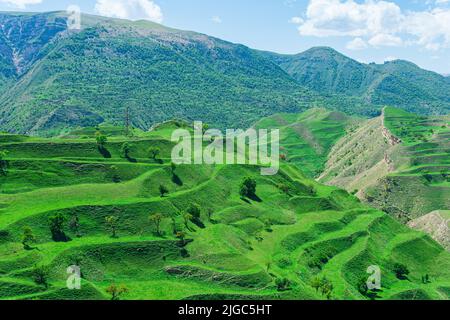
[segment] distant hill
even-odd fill
[[[284,55],[269,53],[264,53],[294,78],[302,85],[321,93],[327,93],[344,94],[350,96],[360,97],[369,104],[395,106],[413,112],[421,114],[444,114],[450,112],[450,82],[443,75],[421,69],[416,65],[408,61],[398,60],[387,62],[381,65],[375,64],[363,64],[345,56],[331,48],[325,47],[316,47],[296,55]]]
[[[289,56],[265,53],[198,33],[172,29],[147,21],[134,22],[87,15],[82,16],[82,30],[67,30],[65,12],[46,13],[0,13],[0,23],[4,26],[0,36],[0,130],[19,133],[55,135],[73,128],[96,125],[103,122],[117,125],[123,123],[125,110],[129,106],[134,127],[146,130],[154,124],[176,118],[188,120],[202,120],[218,128],[235,127],[245,128],[265,117],[278,113],[296,113],[318,106],[364,116],[378,116],[384,103],[426,114],[448,112],[448,87],[442,84],[443,77],[420,69],[409,63],[396,61],[382,66],[360,64],[330,49],[315,48],[299,55]]]
[[[175,118],[202,120],[220,127],[246,127],[260,118],[278,112],[297,112],[308,108],[315,101],[322,98],[301,86],[278,66],[257,52],[244,46],[227,42],[201,34],[171,29],[154,23],[143,21],[134,22],[83,15],[83,29],[79,31],[66,30],[65,13],[21,14],[2,14],[0,16],[0,21],[5,27],[0,40],[1,70],[3,93],[0,99],[0,128],[11,132],[48,133],[70,127],[92,125],[107,121],[118,124],[123,122],[125,107],[130,107],[134,126],[145,129],[156,123]]]

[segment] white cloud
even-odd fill
[[[5,3],[10,6],[18,8],[23,9],[28,5],[40,4],[43,1],[41,0],[0,0],[0,3]]]
[[[371,45],[375,47],[381,47],[385,46],[394,47],[398,47],[403,45],[403,42],[401,38],[393,35],[387,34],[378,34],[374,36],[367,42]]]
[[[298,17],[292,17],[289,21],[289,23],[296,24],[303,24],[304,22],[304,20],[302,18]]]
[[[398,60],[398,58],[394,56],[389,56],[385,58],[384,61],[385,62],[389,62],[393,61]]]
[[[139,20],[148,20],[160,23],[163,21],[163,14],[161,9],[154,1],[146,0],[97,0],[95,7],[95,11],[99,14],[104,16],[113,17],[124,19]]]
[[[214,16],[211,18],[212,22],[219,24],[221,24],[223,22],[221,18],[222,17],[216,16]]]
[[[306,14],[307,18],[306,22],[298,28],[302,35],[323,37],[330,36],[353,36],[358,37],[368,35],[372,35],[380,33],[387,29],[395,30],[401,22],[402,18],[401,9],[394,3],[382,1],[370,1],[360,4],[350,0],[342,2],[339,0],[310,0]]]
[[[367,48],[368,46],[366,42],[363,39],[359,38],[355,38],[355,39],[347,43],[346,48],[350,50],[362,50]]]
[[[436,50],[446,47],[450,47],[450,8],[436,7],[421,11],[404,11],[395,3],[391,1],[375,0],[366,0],[362,2],[357,2],[353,0],[310,0],[306,12],[306,19],[300,23],[298,29],[300,34],[305,36],[328,37],[332,36],[343,37],[355,37],[375,47],[388,46],[420,45],[429,50]],[[361,41],[353,40],[347,46],[361,45]],[[450,3],[450,0],[436,0],[435,4]]]
[[[437,50],[443,47],[446,47],[450,45],[450,9],[434,9],[430,11],[420,12],[415,12],[410,14],[409,17],[405,23],[405,28],[407,32],[413,35],[417,38],[417,43],[425,47],[430,50]]]

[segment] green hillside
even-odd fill
[[[371,205],[381,209],[406,222],[437,210],[450,210],[450,190],[449,186],[450,162],[450,139],[449,120],[448,116],[434,117],[419,116],[399,109],[391,108],[385,108],[384,113],[381,117],[370,120],[365,123],[356,131],[338,141],[329,157],[324,173],[320,177],[321,182],[338,186],[357,193],[360,198],[366,201]]]
[[[180,118],[191,120],[202,120],[221,128],[246,127],[260,118],[278,112],[297,112],[303,110],[320,97],[300,86],[280,68],[257,52],[246,47],[196,33],[171,29],[151,22],[136,22],[83,15],[84,25],[82,31],[48,30],[55,19],[66,21],[64,14],[55,13],[34,15],[0,15],[0,19],[12,21],[5,25],[5,35],[14,34],[16,38],[0,39],[6,53],[13,49],[20,54],[20,44],[28,45],[37,41],[32,32],[52,33],[60,31],[53,39],[50,35],[39,38],[48,42],[34,48],[36,52],[32,57],[21,56],[22,61],[27,61],[22,72],[17,71],[12,77],[18,82],[0,97],[0,128],[10,132],[52,134],[66,128],[95,125],[105,121],[119,124],[123,123],[125,107],[129,107],[133,115],[133,125],[146,130],[152,125],[169,119]],[[6,66],[0,72],[6,76],[16,67],[12,61],[1,59]],[[30,20],[30,28],[18,29],[17,25]],[[25,68],[31,64],[33,68]]]
[[[264,117],[279,113],[298,113],[313,107],[322,106],[354,115],[378,116],[383,105],[393,105],[422,114],[440,114],[448,112],[450,84],[444,77],[421,69],[407,62],[397,61],[380,66],[360,64],[330,49],[316,48],[295,56],[286,56],[262,52],[198,33],[172,29],[152,22],[119,20],[82,14],[82,30],[67,30],[65,12],[46,13],[0,13],[0,22],[4,28],[0,36],[0,130],[17,133],[52,136],[79,127],[93,126],[105,122],[115,125],[122,125],[126,108],[130,108],[134,126],[146,130],[153,125],[170,119],[201,120],[219,128],[246,128]]]
[[[307,178],[291,164],[284,163],[276,176],[261,176],[258,166],[183,166],[171,167],[169,157],[172,145],[165,137],[180,123],[166,123],[150,133],[134,132],[132,139],[122,136],[119,129],[100,127],[110,137],[100,153],[91,128],[79,130],[60,138],[46,139],[12,135],[0,135],[0,150],[9,152],[2,160],[3,174],[0,179],[0,299],[110,299],[111,284],[125,285],[129,290],[121,299],[328,299],[448,299],[450,290],[450,254],[423,233],[410,230],[382,212],[367,207],[345,191],[321,185]],[[366,268],[377,264],[382,270],[382,291],[367,293],[359,289],[362,278],[367,278]],[[67,268],[71,265],[80,265],[82,274],[82,290],[66,290]],[[256,193],[245,198],[240,198],[239,189],[244,177],[252,177],[256,183]],[[156,160],[149,159],[147,148],[157,146],[162,151]],[[410,272],[405,280],[398,272],[398,264],[404,264]],[[322,290],[313,289],[315,279],[321,279]],[[130,144],[127,157],[121,152],[125,143]],[[162,198],[159,185],[164,184],[168,192]],[[428,273],[430,282],[421,281]],[[160,220],[160,229],[155,222]]]
[[[330,151],[336,142],[354,128],[363,120],[348,116],[343,113],[325,110],[327,109],[314,108],[300,114],[277,114],[261,120],[254,125],[256,129],[280,129],[280,144],[282,148],[281,154],[286,157],[288,162],[294,164],[305,174],[310,177],[315,177],[322,173]]]
[[[386,105],[395,106],[419,114],[445,114],[450,112],[450,83],[447,78],[439,74],[421,69],[416,65],[407,61],[398,60],[387,62],[381,65],[375,64],[363,64],[345,56],[331,48],[325,47],[317,47],[296,55],[281,55],[269,53],[264,54],[270,58],[302,85],[323,94],[343,94],[354,97],[360,97],[365,102],[376,105]]]

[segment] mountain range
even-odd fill
[[[378,116],[385,104],[422,114],[446,114],[450,109],[450,81],[441,75],[421,69],[408,61],[392,61],[383,65],[363,64],[344,56],[330,48],[313,48],[297,55],[283,55],[258,51],[239,44],[235,44],[202,34],[177,30],[147,21],[134,22],[87,15],[82,15],[82,30],[68,30],[66,13],[52,12],[48,13],[0,13],[0,130],[17,133],[54,135],[78,127],[102,123],[121,124],[128,107],[134,127],[146,130],[154,124],[170,119],[201,120],[217,127],[247,127],[264,117],[280,112],[295,113],[314,107],[324,107],[362,116]]]

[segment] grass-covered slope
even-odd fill
[[[61,31],[55,39],[49,39],[39,50],[37,59],[26,73],[16,78],[16,84],[1,95],[0,128],[11,132],[54,133],[65,128],[94,125],[107,121],[119,124],[123,123],[125,107],[131,108],[133,125],[142,129],[147,129],[156,123],[175,118],[205,121],[217,127],[247,127],[262,116],[267,116],[277,112],[297,112],[303,110],[320,97],[303,88],[278,66],[252,49],[201,34],[172,29],[150,22],[135,22],[82,15],[83,29],[79,31]],[[29,14],[2,15],[3,19],[15,21],[16,25],[11,26],[11,33],[19,33],[21,22],[31,19]],[[18,38],[5,43],[5,49],[20,41],[26,44],[35,40],[24,29]],[[65,13],[53,13],[36,15],[46,21],[45,27],[58,16],[65,22]]]
[[[315,277],[325,277],[332,285],[331,299],[368,299],[357,290],[369,266],[378,265],[382,270],[382,290],[371,296],[377,299],[448,299],[450,288],[450,254],[423,233],[412,231],[382,212],[364,206],[356,198],[341,190],[321,185],[305,177],[295,166],[284,163],[276,176],[262,177],[258,166],[170,166],[169,157],[172,145],[166,138],[173,124],[168,123],[149,133],[136,133],[134,139],[112,134],[121,130],[104,128],[110,135],[105,150],[99,152],[90,128],[71,133],[64,138],[45,139],[8,135],[0,136],[0,150],[8,150],[6,174],[0,179],[0,299],[109,299],[108,287],[112,284],[124,285],[130,290],[122,299],[206,299],[210,298],[273,299],[323,299],[327,298],[312,287]],[[82,290],[66,289],[67,266],[80,265],[82,276]],[[239,187],[244,177],[252,177],[257,183],[256,195],[243,200],[239,195]],[[55,240],[49,228],[50,218],[59,215],[64,217],[63,229],[64,237]],[[394,275],[395,263],[403,263],[411,271],[407,279],[401,280]],[[48,286],[36,283],[36,271],[47,266]],[[23,236],[27,227],[31,228],[36,242],[28,242],[30,248],[24,249]],[[200,205],[201,213],[197,219],[184,215],[192,204]],[[149,160],[146,149],[156,146],[162,151],[157,160]],[[111,237],[112,232],[105,218],[117,216],[116,237]],[[125,141],[132,145],[127,159],[122,157],[120,150]],[[158,214],[161,218],[160,233],[150,218]],[[160,197],[159,184],[165,185],[169,193]],[[429,274],[430,282],[423,283],[422,276]]]
[[[343,94],[348,96],[357,97],[368,103],[375,105],[387,105],[396,106],[403,109],[420,114],[447,114],[450,110],[450,84],[447,78],[439,74],[421,69],[416,65],[410,62],[400,60],[390,61],[380,65],[372,63],[366,64],[358,62],[328,47],[316,47],[296,55],[281,55],[270,53],[265,54],[269,57],[302,85],[323,94]]]
[[[449,185],[450,163],[450,141],[449,120],[447,116],[437,117],[426,117],[408,113],[402,110],[393,108],[385,108],[382,117],[370,120],[353,133],[341,139],[334,147],[330,155],[325,171],[321,176],[320,181],[346,188],[349,191],[355,191],[363,199],[375,206],[388,212],[406,222],[437,210],[450,210],[450,190]]]
[[[346,115],[342,113],[319,108],[314,108],[300,114],[277,114],[261,120],[253,126],[257,129],[280,129],[280,144],[282,148],[281,152],[286,158],[288,162],[296,165],[305,174],[310,177],[317,177],[323,170],[329,153],[336,142],[354,128],[361,120]]]
[[[50,136],[80,126],[92,126],[105,122],[118,125],[123,123],[126,107],[130,108],[134,127],[146,130],[154,124],[171,119],[201,120],[219,128],[246,128],[260,119],[278,113],[297,113],[318,105],[352,114],[368,116],[378,116],[383,104],[396,105],[402,108],[428,114],[440,114],[449,111],[449,84],[444,77],[420,69],[412,64],[397,61],[381,66],[363,65],[329,49],[314,48],[296,56],[286,56],[265,53],[202,34],[173,29],[147,21],[130,21],[86,15],[81,16],[82,30],[67,30],[67,15],[64,11],[48,13],[0,13],[0,22],[3,27],[0,37],[0,130],[11,132]]]

